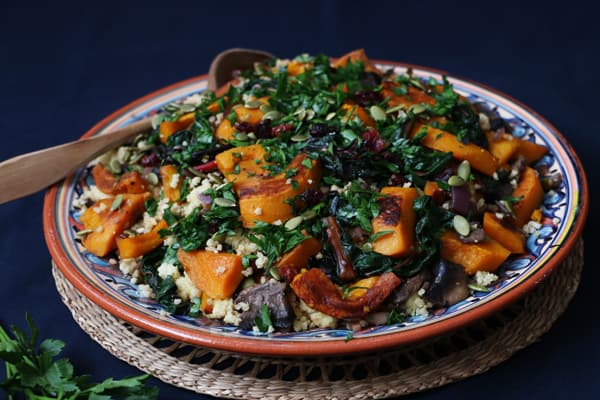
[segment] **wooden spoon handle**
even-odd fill
[[[152,117],[148,117],[121,128],[102,135],[92,137],[17,156],[0,163],[0,181],[3,187],[0,193],[0,204],[28,195],[43,189],[60,180],[72,172],[78,167],[97,156],[132,139],[135,135],[150,129],[152,125]]]

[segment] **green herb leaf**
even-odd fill
[[[267,332],[272,325],[272,322],[268,306],[266,304],[262,304],[261,308],[260,313],[255,320],[255,325],[260,331],[261,332]]]

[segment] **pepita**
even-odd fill
[[[269,269],[269,273],[275,280],[279,280],[281,279],[276,268],[271,268]]]
[[[336,113],[334,112],[330,112],[330,114],[329,112],[325,118],[326,121],[328,121],[332,119],[336,116]]]
[[[123,201],[123,196],[122,194],[118,194],[114,199],[110,207],[110,211],[114,211],[118,209],[121,205]]]
[[[152,128],[156,130],[163,121],[164,115],[160,114],[157,114],[153,116],[152,121]]]
[[[470,164],[468,160],[463,160],[459,165],[457,169],[457,173],[459,177],[463,179],[466,182],[469,178],[471,173],[471,169]]]
[[[313,210],[308,210],[304,212],[301,215],[304,220],[310,220],[316,217],[317,215],[317,213]]]
[[[474,291],[487,292],[491,291],[490,290],[490,289],[484,286],[474,283],[468,283],[468,288]]]
[[[241,284],[241,288],[242,290],[253,286],[255,285],[255,282],[253,278],[249,277],[245,279],[244,279]]]
[[[309,120],[313,119],[315,115],[315,111],[311,109],[308,109],[306,112],[306,119]]]
[[[268,104],[262,104],[259,108],[261,112],[266,113],[272,110],[272,107]]]
[[[234,136],[236,140],[241,141],[247,141],[248,139],[248,135],[246,133],[240,132],[236,132]]]
[[[246,102],[245,103],[245,108],[250,109],[259,109],[260,106],[264,104],[259,100],[250,100]]]
[[[304,218],[300,215],[301,216],[296,216],[288,220],[284,225],[285,229],[289,231],[293,230],[296,228],[303,222]]]
[[[110,161],[109,166],[109,168],[113,174],[120,174],[122,169],[122,165],[119,161],[118,159],[114,158]]]
[[[419,114],[427,110],[427,108],[425,105],[421,104],[415,104],[410,107],[409,107],[408,111],[415,115]]]
[[[298,134],[291,137],[290,139],[295,142],[302,142],[307,140],[311,137],[310,134],[306,133],[302,134]]]
[[[453,227],[457,233],[458,233],[462,236],[468,236],[470,232],[470,225],[467,219],[461,215],[455,215],[453,219]]]
[[[272,110],[265,113],[262,118],[263,121],[267,119],[272,120],[276,120],[281,118],[282,116],[282,115],[279,111],[275,110]]]
[[[186,113],[187,113],[195,111],[195,105],[193,104],[187,103],[183,103],[185,104],[181,104],[180,109],[181,112]]]
[[[145,175],[145,177],[146,181],[152,185],[156,185],[159,183],[159,179],[157,175],[153,172],[149,172],[149,173]]]
[[[448,180],[448,184],[451,186],[457,187],[462,186],[465,184],[465,180],[459,176],[455,175],[452,175]]]
[[[385,121],[387,117],[385,111],[380,107],[376,105],[372,105],[369,110],[371,115],[375,121]]]
[[[79,237],[83,237],[92,232],[93,232],[93,229],[84,229],[75,233],[76,236]]]
[[[405,106],[402,104],[395,106],[390,108],[385,111],[387,115],[395,112],[398,111],[403,110]]]
[[[214,199],[213,203],[218,206],[223,207],[235,207],[236,203],[232,200],[226,198],[220,197]]]
[[[131,150],[129,147],[123,146],[118,149],[117,154],[117,160],[122,164],[126,164],[131,154]]]

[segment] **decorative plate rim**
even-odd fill
[[[218,350],[265,356],[329,356],[353,354],[411,344],[443,334],[464,326],[472,321],[483,318],[510,304],[532,290],[558,266],[572,250],[583,229],[589,206],[589,196],[587,179],[580,160],[572,147],[562,134],[542,116],[525,104],[500,91],[470,79],[440,70],[408,63],[379,60],[372,60],[376,63],[391,67],[409,68],[455,79],[482,89],[522,109],[534,119],[544,124],[565,150],[568,159],[560,158],[561,162],[573,168],[578,181],[575,185],[579,192],[573,207],[575,216],[564,240],[551,258],[541,265],[530,275],[505,292],[483,303],[479,303],[468,310],[428,324],[397,332],[392,332],[348,340],[344,338],[325,340],[290,340],[282,341],[248,337],[229,337],[188,327],[175,325],[163,320],[139,313],[125,303],[118,301],[88,281],[73,265],[60,243],[55,220],[55,204],[59,187],[70,184],[70,178],[56,184],[47,191],[44,199],[43,214],[44,235],[52,257],[63,274],[82,294],[107,311],[119,318],[140,328],[173,340]],[[152,98],[169,93],[198,81],[206,80],[207,75],[200,75],[167,86],[134,100],[105,117],[84,134],[82,138],[93,136],[119,117],[128,116],[134,120],[136,116],[130,113]]]

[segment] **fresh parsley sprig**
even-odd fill
[[[64,347],[64,342],[54,339],[45,339],[38,344],[38,332],[32,320],[26,316],[30,336],[23,330],[14,326],[10,328],[10,334],[0,325],[0,359],[5,360],[7,379],[0,383],[0,388],[7,392],[9,400],[20,398],[22,394],[26,399],[47,400],[57,399],[66,400],[91,399],[98,400],[106,400],[115,399],[134,400],[157,399],[158,389],[154,387],[145,387],[144,382],[150,376],[144,375],[117,380],[109,378],[100,383],[89,382],[89,376],[74,376],[74,367],[68,359],[64,358],[56,359]]]

